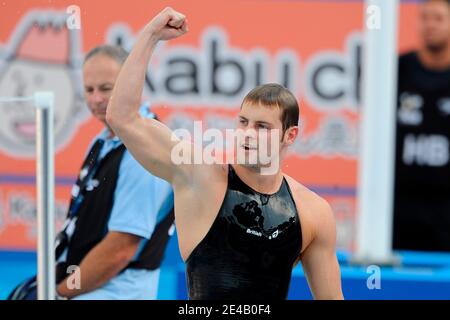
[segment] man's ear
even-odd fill
[[[299,127],[297,126],[293,126],[286,129],[286,130],[283,135],[283,140],[286,144],[290,145],[293,144],[298,135],[299,131]]]

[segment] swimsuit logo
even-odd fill
[[[240,224],[246,229],[255,228],[263,229],[264,225],[264,218],[262,214],[262,211],[258,204],[255,200],[251,200],[251,201],[244,203],[239,204],[234,207],[233,212],[234,215],[237,219]]]
[[[261,237],[262,235],[262,233],[260,232],[254,231],[256,230],[247,229],[247,233],[250,234],[252,234],[256,236]]]
[[[279,233],[277,229],[275,232],[274,231],[270,237],[269,235],[269,239],[275,239],[278,235]]]

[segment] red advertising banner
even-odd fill
[[[329,200],[337,217],[339,248],[351,250],[354,246],[358,143],[358,112],[361,94],[360,82],[362,53],[363,1],[296,1],[250,0],[213,1],[205,0],[174,1],[38,0],[5,0],[0,5],[0,96],[31,96],[35,91],[50,90],[55,92],[56,207],[58,223],[62,222],[69,202],[71,185],[74,181],[89,142],[103,127],[90,114],[84,103],[81,66],[84,53],[101,43],[120,44],[129,49],[140,30],[155,14],[168,5],[187,15],[191,31],[184,37],[159,45],[148,68],[144,94],[161,120],[172,128],[184,128],[192,130],[194,120],[202,120],[204,128],[232,128],[242,99],[250,89],[261,83],[278,82],[289,88],[299,99],[301,106],[301,133],[284,164],[284,171]],[[34,113],[29,102],[0,103],[0,249],[34,249],[36,240],[35,167],[35,136]],[[399,43],[401,52],[416,45],[417,4],[401,4]]]

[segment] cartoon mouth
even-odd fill
[[[17,132],[18,132],[24,136],[29,137],[34,137],[36,134],[36,124],[33,122],[16,122],[14,125],[15,128]]]

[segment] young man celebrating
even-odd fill
[[[272,84],[258,87],[251,91],[244,100],[239,115],[239,128],[245,133],[237,151],[243,153],[246,159],[253,158],[261,146],[256,142],[264,132],[280,132],[280,145],[269,165],[278,169],[268,174],[262,174],[262,169],[268,166],[258,162],[251,164],[246,161],[236,164],[177,164],[172,158],[174,147],[184,146],[184,150],[195,153],[201,148],[191,142],[177,140],[169,129],[159,122],[141,117],[138,112],[147,66],[158,41],[176,38],[187,32],[187,22],[185,16],[167,7],[145,27],[119,74],[107,111],[106,120],[134,156],[147,170],[171,183],[175,193],[175,216],[181,255],[187,265],[189,299],[286,299],[292,270],[297,261],[301,261],[313,295],[317,299],[342,299],[339,267],[335,252],[336,233],[333,214],[328,204],[321,198],[279,170],[279,162],[287,147],[293,143],[298,133],[299,108],[295,97],[283,87]]]

